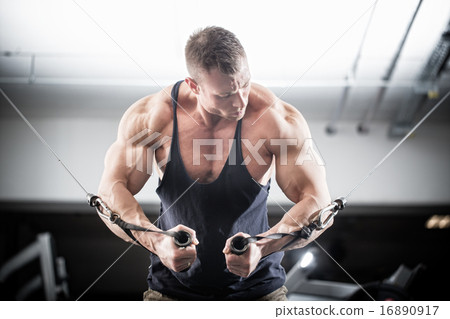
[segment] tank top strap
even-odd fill
[[[236,165],[238,162],[239,164],[243,162],[242,145],[241,140],[241,136],[242,120],[243,119],[239,120],[236,126],[235,134],[233,140],[233,145],[230,151],[229,157],[228,160],[228,165],[226,166],[232,165]]]
[[[178,99],[179,89],[184,80],[179,80],[173,87],[171,93],[172,102],[173,110],[173,125],[172,140],[170,152],[171,157],[173,160],[173,152],[177,151],[178,149],[178,130],[177,113]]]
[[[172,89],[171,94],[173,109],[173,135],[176,136],[174,135],[178,132],[177,127],[177,111],[178,99],[179,89],[184,80],[181,80],[176,83],[175,84]]]

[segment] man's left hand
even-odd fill
[[[231,252],[230,248],[230,244],[232,239],[237,236],[250,237],[250,235],[243,233],[237,233],[232,237],[227,240],[223,252],[225,255],[227,267],[230,272],[241,277],[248,277],[256,268],[259,262],[262,257],[262,253],[260,247],[254,243],[249,244],[247,251],[241,255],[236,255]]]

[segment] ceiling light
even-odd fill
[[[426,221],[425,226],[428,229],[443,229],[450,228],[450,215],[433,215]]]

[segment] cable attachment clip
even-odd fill
[[[339,211],[344,209],[346,205],[346,201],[347,202],[345,197],[340,197],[336,199],[331,203],[331,204],[321,210],[319,214],[317,219],[312,222],[317,225],[317,229],[321,230],[322,229],[326,228],[331,221],[337,214]]]
[[[114,224],[119,217],[119,215],[111,211],[107,205],[103,202],[101,198],[96,195],[89,193],[87,195],[87,199],[88,203],[90,206],[95,208],[97,212],[102,218],[107,219],[110,223]],[[103,211],[99,208],[102,207]]]

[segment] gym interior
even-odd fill
[[[450,282],[448,250],[450,239],[450,96],[450,2],[441,0],[399,1],[278,1],[262,1],[257,7],[251,2],[231,1],[227,8],[214,1],[118,1],[20,1],[0,1],[0,86],[2,91],[0,118],[0,288],[1,300],[142,300],[150,262],[148,252],[116,237],[87,203],[85,194],[63,166],[91,193],[97,192],[107,148],[115,141],[119,120],[128,107],[141,97],[155,93],[187,76],[183,52],[186,39],[197,27],[219,25],[235,33],[246,49],[253,81],[268,87],[281,99],[296,107],[306,119],[312,134],[314,146],[327,171],[327,180],[332,199],[347,196],[347,206],[335,215],[333,226],[314,242],[304,248],[286,252],[282,263],[286,271],[290,300],[450,300]],[[160,205],[155,191],[159,178],[154,174],[136,197],[150,220],[157,221]],[[292,205],[273,179],[268,200],[269,223],[274,226]],[[12,105],[16,107],[44,140],[39,139]]]

